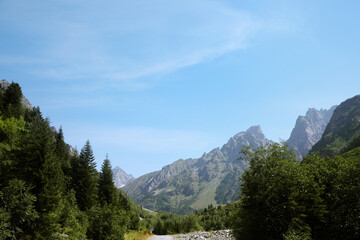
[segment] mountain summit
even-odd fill
[[[207,153],[204,153],[200,158],[180,159],[173,163],[162,168],[162,170],[154,172],[141,176],[123,188],[126,193],[139,204],[146,208],[161,211],[168,211],[180,214],[186,214],[198,209],[202,209],[211,204],[215,205],[228,203],[236,200],[240,186],[238,179],[244,171],[248,164],[239,159],[241,150],[243,146],[252,146],[256,148],[270,141],[266,138],[259,126],[252,126],[246,132],[241,132],[230,138],[227,143],[220,148],[216,148]]]
[[[322,109],[318,110],[314,108],[309,108],[305,116],[300,116],[298,117],[294,128],[291,133],[290,137],[287,141],[289,145],[289,147],[293,147],[300,160],[301,158],[309,152],[313,145],[317,143],[321,138],[324,131],[327,125],[328,124],[336,106],[334,106],[327,110]]]
[[[114,183],[117,188],[121,188],[125,186],[131,182],[135,179],[133,176],[128,174],[122,169],[118,166],[113,169],[112,170]]]

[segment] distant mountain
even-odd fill
[[[121,188],[125,186],[131,182],[135,179],[133,176],[128,174],[123,170],[119,167],[117,165],[112,171],[113,175],[114,183],[117,188]]]
[[[326,155],[331,156],[350,150],[355,147],[360,146],[360,95],[357,95],[352,98],[348,99],[342,103],[335,109],[330,121],[325,130],[320,141],[313,146],[310,152],[318,152],[322,155]]]
[[[210,205],[224,204],[234,201],[238,199],[240,184],[238,179],[247,167],[247,163],[237,159],[241,156],[239,153],[243,146],[247,146],[251,145],[256,148],[270,141],[266,138],[259,126],[253,126],[245,132],[241,132],[230,138],[227,143],[220,148],[216,148],[208,153],[204,153],[200,158],[192,158],[185,160],[181,159],[173,163],[162,168],[162,170],[154,172],[141,176],[123,188],[126,193],[139,204],[144,207],[149,209],[161,211],[167,211],[179,214],[186,214],[198,209],[202,209]]]
[[[23,105],[25,105],[28,109],[32,109],[33,107],[32,105],[27,98],[23,95],[21,101]],[[10,85],[10,84],[7,80],[3,79],[4,80],[0,80],[0,86],[4,88],[6,90]]]
[[[336,107],[335,105],[328,110],[321,109],[317,110],[313,108],[309,108],[305,116],[299,116],[296,122],[295,126],[292,131],[290,137],[287,141],[289,147],[293,147],[296,153],[300,159],[310,151],[314,144],[320,140],[323,133],[326,127],[329,122],[334,110]]]

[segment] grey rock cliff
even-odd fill
[[[322,109],[318,110],[314,108],[309,108],[305,116],[299,116],[296,122],[295,126],[292,131],[290,137],[287,141],[289,147],[293,147],[300,160],[304,155],[308,154],[311,149],[321,138],[324,132],[326,127],[330,120],[336,106],[334,106],[327,110]]]
[[[112,170],[113,174],[114,183],[117,188],[121,188],[125,186],[131,182],[135,179],[133,176],[128,174],[123,170],[119,167],[117,166]]]

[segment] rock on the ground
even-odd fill
[[[197,232],[185,234],[181,234],[176,236],[175,237],[176,240],[184,240],[207,239],[220,240],[224,240],[231,239],[232,240],[236,238],[233,238],[231,230],[218,230],[220,231],[206,232]]]

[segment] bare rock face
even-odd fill
[[[112,170],[113,174],[114,183],[117,188],[121,188],[125,186],[131,182],[135,179],[133,176],[128,174],[123,170],[119,167],[117,166]]]
[[[300,160],[304,155],[308,154],[311,149],[321,138],[324,132],[326,127],[330,120],[334,110],[336,107],[335,105],[328,110],[321,109],[317,110],[314,108],[309,108],[305,116],[299,116],[296,122],[294,129],[292,130],[290,138],[287,140],[289,147],[293,147]]]

